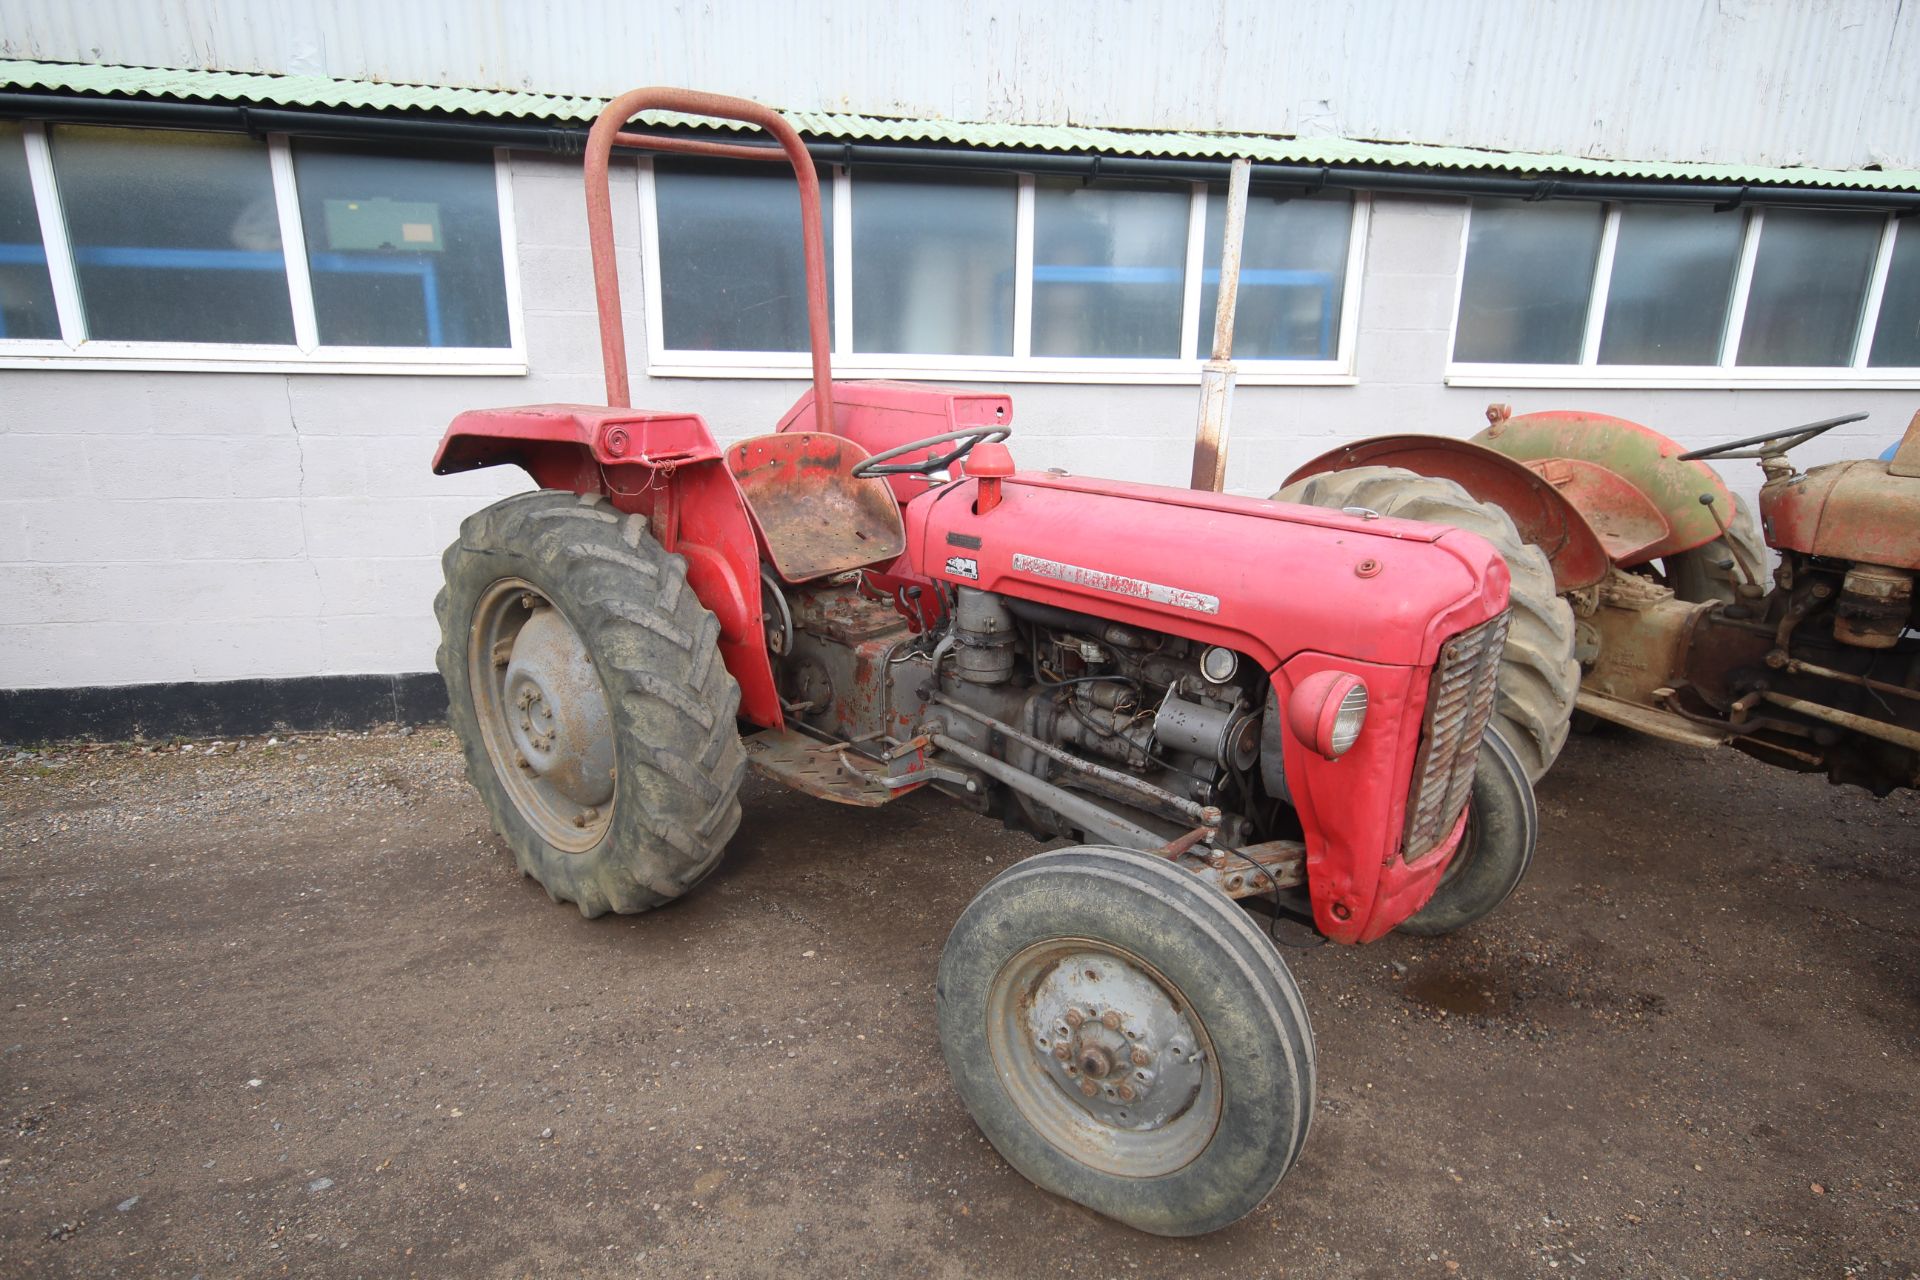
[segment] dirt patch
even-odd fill
[[[1703,756],[1625,737],[1578,739],[1541,790],[1543,844],[1531,878],[1496,918],[1459,937],[1287,951],[1316,1023],[1323,1094],[1302,1162],[1260,1210],[1233,1228],[1192,1242],[1145,1238],[1033,1189],[983,1144],[948,1085],[935,1033],[930,987],[950,922],[990,876],[1039,847],[929,797],[857,812],[749,782],[744,824],[724,866],[689,900],[649,915],[587,922],[520,878],[488,829],[444,731],[69,750],[0,757],[0,1276],[1010,1275],[1913,1276],[1920,1265],[1920,964],[1920,797],[1871,798],[1724,754]]]

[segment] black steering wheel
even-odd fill
[[[1821,435],[1835,427],[1867,418],[1869,413],[1858,412],[1793,428],[1757,435],[1744,439],[1682,453],[1677,460],[1686,461],[1714,458],[1731,459],[1761,458],[1784,453]]]
[[[925,474],[943,470],[969,453],[979,444],[1002,441],[1010,437],[1011,429],[1005,426],[984,426],[963,429],[925,438],[897,446],[872,455],[854,466],[850,473],[855,479],[907,474]],[[947,452],[911,462],[897,463],[891,460],[934,446],[957,441],[957,445]]]

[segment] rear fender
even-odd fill
[[[1480,443],[1428,435],[1406,434],[1370,438],[1331,450],[1295,470],[1284,482],[1289,485],[1315,475],[1367,466],[1392,466],[1455,482],[1476,499],[1501,508],[1511,517],[1522,539],[1543,549],[1551,563],[1557,592],[1564,593],[1597,583],[1607,574],[1611,558],[1586,517],[1546,479],[1518,461]]]
[[[1668,527],[1663,535],[1651,538],[1622,553],[1616,544],[1616,563],[1627,568],[1696,548],[1723,536],[1719,520],[1733,521],[1733,496],[1713,468],[1702,460],[1682,461],[1683,446],[1649,427],[1608,415],[1575,411],[1549,411],[1496,420],[1472,440],[1530,467],[1590,504],[1584,514],[1604,537],[1609,521],[1642,521],[1646,512],[1656,512]],[[1704,494],[1715,499],[1711,509],[1700,501]],[[1592,469],[1611,473],[1623,486]],[[1556,472],[1556,462],[1570,464]]]
[[[599,406],[553,404],[466,412],[457,417],[444,435],[432,467],[438,475],[509,463],[521,466],[541,487],[606,496],[616,509],[645,516],[656,540],[687,560],[687,583],[720,623],[720,656],[741,687],[740,715],[758,725],[782,728],[783,720],[761,623],[758,544],[744,499],[707,427],[697,415],[657,413]]]

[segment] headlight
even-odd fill
[[[1368,703],[1367,689],[1362,679],[1352,673],[1325,671],[1306,677],[1295,689],[1288,700],[1288,720],[1291,730],[1302,742],[1327,759],[1336,759],[1352,747],[1359,737],[1365,722]]]

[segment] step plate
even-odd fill
[[[878,807],[918,789],[921,784],[893,790],[858,773],[843,764],[840,756],[850,748],[829,744],[794,731],[766,730],[743,738],[750,764],[761,774],[809,795],[858,807]]]

